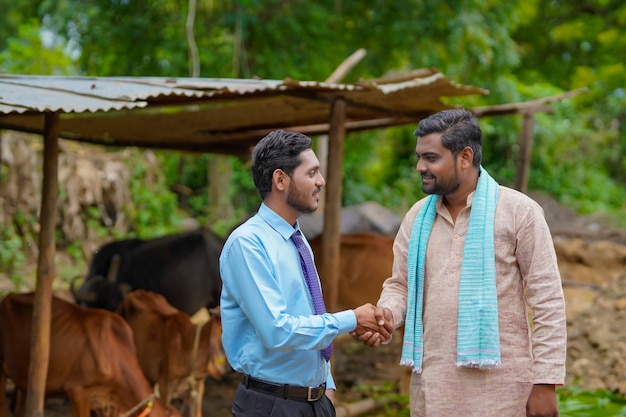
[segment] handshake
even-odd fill
[[[368,303],[354,309],[357,321],[357,326],[350,334],[369,347],[377,347],[382,343],[386,343],[390,341],[393,330],[393,318],[390,310],[383,307],[377,307]]]

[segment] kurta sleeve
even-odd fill
[[[552,237],[541,208],[538,204],[529,204],[528,210],[523,213],[523,218],[518,223],[524,226],[518,229],[516,254],[525,289],[526,301],[531,313],[532,323],[531,334],[533,361],[533,383],[538,384],[553,384],[560,385],[564,384],[567,343],[565,305],[561,279]]]

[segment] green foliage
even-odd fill
[[[591,211],[600,206],[616,207],[619,194],[614,188],[626,185],[626,127],[624,120],[626,72],[622,58],[626,53],[626,38],[622,35],[626,29],[626,3],[619,0],[591,0],[581,3],[573,1],[553,0],[535,5],[541,9],[539,16],[543,30],[537,30],[536,20],[527,21],[514,36],[524,52],[518,74],[521,83],[532,85],[539,82],[556,86],[563,90],[585,87],[590,90],[574,100],[566,115],[567,119],[557,121],[568,123],[555,134],[562,135],[553,139],[567,141],[574,135],[581,144],[585,152],[575,152],[577,144],[566,154],[569,159],[559,157],[559,163],[574,165],[580,164],[574,180],[581,186],[578,193],[570,193],[571,185],[556,192],[565,200],[574,201],[586,211]],[[585,204],[584,200],[608,199],[601,204]],[[570,165],[565,172],[575,171]],[[583,180],[583,175],[592,177]]]
[[[127,207],[128,214],[132,221],[133,228],[127,237],[136,237],[144,239],[165,235],[177,231],[183,218],[179,210],[176,195],[166,188],[164,176],[148,172],[146,166],[141,160],[141,154],[134,157],[134,161],[129,161],[134,168],[130,182],[132,206]]]
[[[43,74],[68,75],[75,72],[72,59],[65,42],[51,32],[43,31],[36,19],[31,19],[19,24],[17,28],[17,36],[6,39],[6,46],[4,50],[0,50],[0,72],[28,74]]]
[[[186,14],[182,8],[183,2],[164,0],[112,2],[108,0],[66,0],[56,1],[45,0],[41,2],[39,14],[50,18],[48,24],[50,29],[60,34],[77,46],[80,53],[79,61],[82,72],[91,75],[141,75],[186,76],[187,53],[184,32]]]
[[[178,190],[178,204],[180,209],[203,224],[207,222],[212,204],[208,200],[208,183],[207,166],[214,159],[214,155],[179,154],[161,151],[158,155],[164,169],[165,183],[168,188]],[[260,199],[254,186],[250,173],[249,162],[245,159],[230,157],[230,162],[233,168],[233,173],[228,194],[220,197],[230,201],[235,210],[233,218],[219,218],[217,222],[212,222],[211,227],[218,234],[225,235],[232,227],[248,217],[257,210],[260,203]]]
[[[169,189],[177,190],[179,207],[191,216],[197,219],[206,219],[208,205],[207,184],[207,161],[210,155],[201,155],[177,153],[158,152],[159,160],[164,169],[165,181]]]
[[[80,241],[72,241],[64,248],[67,255],[69,255],[70,261],[69,263],[58,258],[55,264],[56,276],[58,279],[53,282],[53,285],[57,288],[65,288],[74,281],[79,281],[85,276],[88,266],[83,253]]]
[[[33,18],[38,15],[37,10],[37,2],[33,1],[24,1],[16,2],[12,0],[0,0],[0,10],[2,10],[2,25],[0,25],[0,52],[6,49],[9,41],[19,32],[19,27],[28,20]]]
[[[250,164],[249,160],[240,158],[232,158],[233,168],[231,198],[233,201],[233,205],[236,209],[236,219],[231,220],[231,226],[235,225],[257,211],[261,202],[260,197],[257,192],[250,171]]]
[[[24,252],[25,246],[24,241],[12,225],[2,226],[0,230],[0,269],[8,274],[15,287],[19,287],[24,282],[24,278],[20,273],[23,267],[25,260]]]
[[[562,417],[589,417],[610,416],[615,417],[622,416],[626,416],[626,398],[603,390],[588,391],[584,391],[577,388],[564,387],[557,389],[557,393],[559,402],[559,415]]]
[[[572,102],[566,101],[555,106],[557,117],[550,115],[538,115],[532,159],[532,168],[529,183],[532,188],[543,190],[553,195],[561,196],[561,201],[583,213],[602,212],[606,213],[617,212],[623,209],[626,198],[626,190],[611,174],[609,165],[604,163],[610,155],[615,136],[589,129],[585,122],[584,118],[580,118]]]
[[[362,415],[367,416],[379,416],[382,410],[387,417],[410,417],[409,396],[397,393],[397,386],[391,383],[385,383],[381,385],[356,384],[358,385],[351,387],[351,391],[358,393],[365,398],[371,398],[379,400],[382,404],[382,409],[377,409]]]
[[[229,0],[218,2],[198,2],[194,30],[203,77],[251,77],[325,80],[344,59],[359,48],[366,48],[367,56],[344,79],[349,82],[422,67],[436,67],[454,81],[489,89],[490,95],[449,99],[445,101],[469,107],[534,99],[586,86],[590,91],[557,107],[555,114],[537,114],[529,188],[545,191],[584,212],[601,211],[610,213],[621,210],[626,182],[625,63],[619,58],[626,55],[626,4],[619,0],[568,0],[492,2],[461,0],[452,2],[405,0],[387,2],[276,0]],[[185,31],[188,2],[181,0],[149,0],[141,2],[98,0],[29,0],[16,3],[0,0],[0,9],[5,11],[5,24],[0,29],[0,71],[27,73],[79,73],[91,75],[184,76],[189,75],[188,49]],[[344,205],[372,200],[401,211],[422,196],[415,167],[412,127],[349,134],[346,139],[344,174]],[[167,171],[165,186],[182,185],[191,191],[180,198],[181,208],[200,220],[210,218],[213,202],[208,201],[206,171],[210,156],[180,155],[166,152],[161,159]],[[485,141],[484,164],[502,184],[512,185],[515,177],[521,116],[482,118]],[[162,218],[164,230],[174,226],[174,196],[142,190],[138,180],[134,192],[142,207],[132,212],[141,225],[133,233],[146,233],[145,226]],[[255,210],[259,202],[244,161],[232,157],[234,178],[227,196],[236,208],[233,219],[218,219],[231,225]]]
[[[413,203],[423,196],[421,189],[421,181],[415,170],[416,162],[415,152],[416,138],[413,133],[417,125],[390,129],[380,132],[373,132],[357,135],[347,135],[345,147],[351,151],[346,153],[343,166],[344,182],[343,194],[344,198],[343,205],[350,205],[369,201],[374,201],[395,211],[398,215],[402,215]]]

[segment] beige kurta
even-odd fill
[[[473,194],[468,197],[467,207],[463,209],[454,222],[440,199],[427,250],[425,272],[423,321],[424,325],[424,353],[422,374],[413,373],[411,380],[411,417],[516,417],[525,416],[525,405],[533,384],[563,384],[565,376],[566,338],[565,306],[561,281],[552,239],[541,208],[534,200],[514,190],[500,186],[495,223],[495,245],[499,325],[502,365],[494,370],[485,371],[456,367],[457,303],[461,265]],[[403,323],[407,308],[407,253],[414,220],[424,200],[420,200],[412,207],[404,218],[394,243],[394,263],[392,277],[385,282],[378,305],[392,309],[396,328]],[[532,326],[526,319],[532,315]]]

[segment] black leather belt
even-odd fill
[[[246,388],[287,399],[291,399],[310,402],[319,400],[325,393],[326,387],[325,383],[318,387],[306,387],[283,384],[277,384],[257,379],[248,375],[244,375],[243,383]]]

